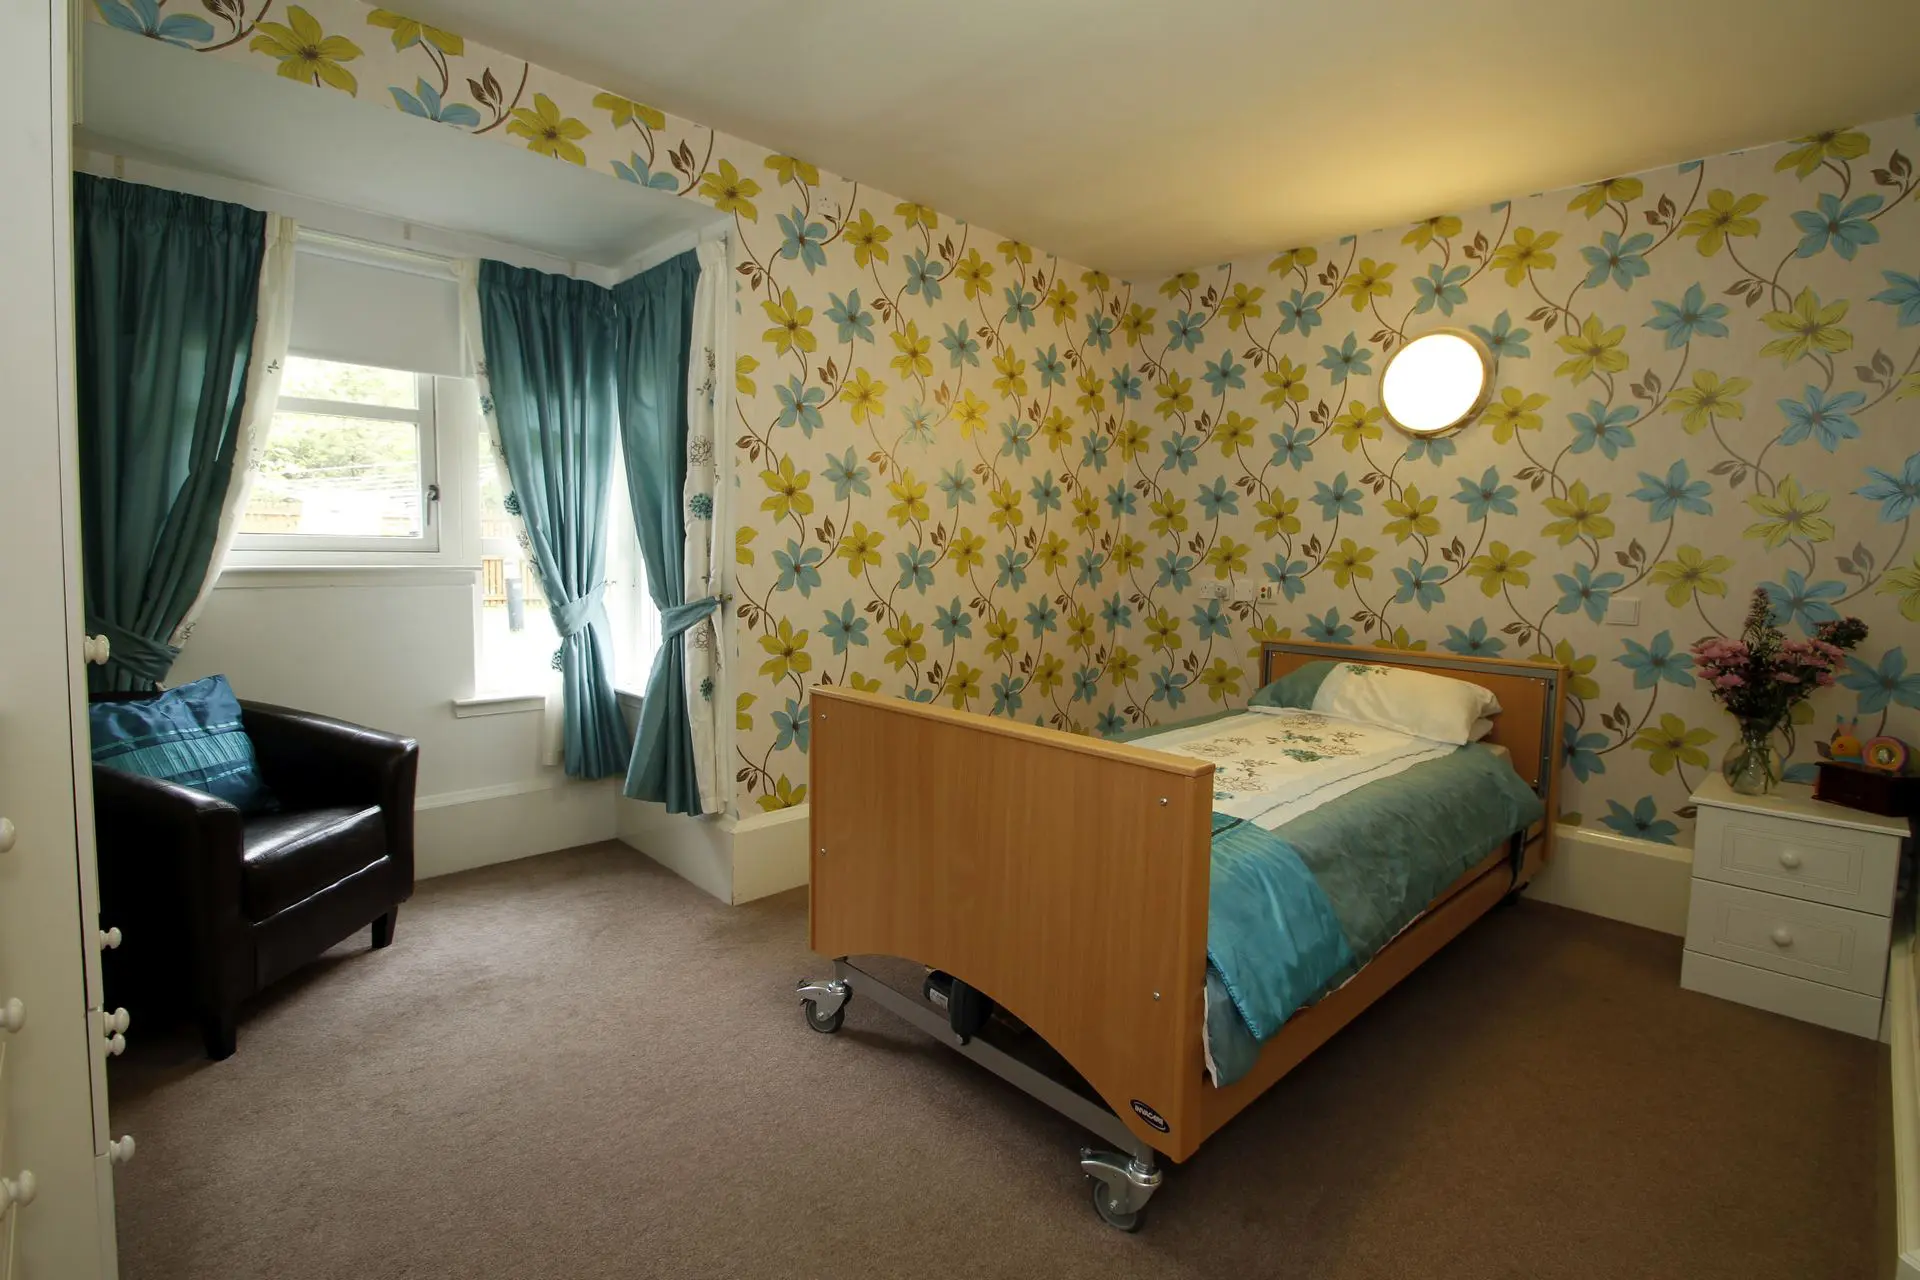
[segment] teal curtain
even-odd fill
[[[490,404],[512,491],[508,498],[521,516],[561,646],[560,660],[564,681],[564,759],[567,774],[595,779],[620,773],[625,765],[628,738],[608,672],[611,651],[608,620],[603,604],[605,527],[620,404],[619,337],[615,302],[608,290],[591,283],[483,260],[478,273],[478,295]]]
[[[694,293],[700,272],[696,253],[689,251],[615,287],[622,337],[622,440],[627,483],[651,598],[661,614],[661,644],[650,673],[623,792],[631,798],[663,802],[670,813],[701,813],[685,685],[682,634],[717,608],[716,598],[685,599],[683,483],[687,468],[688,411],[686,402]]]
[[[232,482],[255,323],[267,215],[244,207],[114,180],[76,174],[74,194],[76,360],[86,627],[110,641],[110,661],[88,671],[94,690],[150,689],[167,674],[178,652],[170,640],[199,592],[213,556],[223,501]]]

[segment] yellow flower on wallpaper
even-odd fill
[[[775,630],[758,638],[763,651],[771,655],[759,668],[759,673],[775,680],[785,679],[789,674],[804,674],[812,668],[811,657],[805,650],[810,634],[807,630],[794,631],[790,619],[782,618],[778,620]]]
[[[888,384],[876,380],[863,368],[857,368],[841,392],[843,402],[847,405],[851,419],[857,424],[864,424],[879,419],[884,413],[883,398]]]
[[[1889,571],[1875,590],[1875,595],[1896,595],[1901,597],[1898,606],[1901,616],[1909,620],[1920,622],[1920,553],[1917,553],[1909,566]]]
[[[760,472],[763,481],[773,493],[761,503],[761,509],[771,512],[776,520],[785,520],[792,514],[803,517],[812,513],[815,503],[807,491],[811,476],[809,471],[796,471],[791,456],[780,460],[777,468]]]
[[[1105,408],[1105,383],[1098,373],[1088,370],[1077,375],[1076,382],[1079,393],[1076,404],[1083,413],[1096,414]]]
[[[1815,352],[1831,354],[1849,350],[1853,344],[1852,332],[1839,327],[1839,321],[1845,318],[1850,305],[1845,298],[1822,307],[1819,297],[1807,286],[1795,297],[1790,311],[1771,311],[1762,318],[1766,326],[1784,336],[1768,342],[1761,349],[1761,355],[1780,355],[1783,366]]]
[[[1250,287],[1244,283],[1236,283],[1231,293],[1221,302],[1218,313],[1226,318],[1230,331],[1237,331],[1248,321],[1259,318],[1264,311],[1260,301],[1266,292],[1263,287]]]
[[[368,25],[392,31],[392,46],[397,52],[424,41],[446,55],[457,57],[464,55],[464,40],[458,34],[428,25],[384,9],[375,8],[368,15]]]
[[[917,322],[909,320],[904,330],[895,330],[890,336],[899,353],[889,361],[892,367],[905,378],[930,376],[934,366],[928,354],[931,348],[931,337],[918,332]]]
[[[852,248],[855,265],[865,268],[874,262],[885,263],[890,262],[890,251],[885,247],[893,233],[891,228],[876,222],[869,210],[861,209],[853,219],[844,225],[842,236]]]
[[[736,729],[743,732],[752,730],[753,720],[749,710],[756,701],[757,695],[750,693],[740,693],[736,700]]]
[[[741,355],[736,360],[736,389],[740,395],[751,397],[757,394],[757,384],[751,376],[759,367],[759,361],[750,355]]]
[[[1215,428],[1211,439],[1219,448],[1223,456],[1231,457],[1252,442],[1256,421],[1234,410],[1229,410]]]
[[[1739,397],[1751,387],[1750,379],[1735,377],[1722,380],[1710,370],[1699,370],[1694,373],[1690,386],[1675,389],[1670,395],[1664,413],[1682,415],[1683,429],[1689,434],[1696,434],[1712,425],[1716,419],[1740,420],[1744,418],[1744,406]]]
[[[1163,282],[1159,289],[1160,294],[1169,298],[1175,298],[1184,292],[1195,288],[1199,282],[1199,274],[1195,271],[1185,271],[1176,274]]]
[[[1146,452],[1150,442],[1150,430],[1143,424],[1129,420],[1122,425],[1115,437],[1116,443],[1123,461],[1130,461]]]
[[[1106,673],[1111,684],[1117,689],[1122,687],[1139,677],[1140,658],[1123,645],[1116,647],[1109,657]]]
[[[1050,574],[1056,572],[1068,562],[1069,544],[1057,531],[1049,531],[1047,535],[1035,549],[1036,563],[1042,572]]]
[[[885,638],[893,645],[883,660],[897,671],[902,670],[909,664],[917,664],[924,661],[927,652],[923,640],[925,626],[913,622],[909,615],[902,613],[894,626],[885,629]]]
[[[1438,504],[1438,496],[1423,496],[1415,485],[1407,485],[1398,497],[1388,499],[1384,505],[1387,512],[1395,517],[1383,526],[1383,531],[1393,535],[1396,544],[1405,542],[1412,536],[1430,537],[1441,529],[1439,521],[1433,514]]]
[[[1711,730],[1690,728],[1679,716],[1668,713],[1662,715],[1658,726],[1642,728],[1632,742],[1634,749],[1651,752],[1650,765],[1656,774],[1666,775],[1679,764],[1704,769],[1709,763],[1709,758],[1703,747],[1715,739],[1716,734]]]
[[[1591,495],[1585,481],[1576,481],[1569,488],[1565,498],[1549,497],[1543,504],[1549,513],[1559,517],[1542,528],[1542,534],[1555,537],[1561,546],[1569,545],[1581,537],[1587,537],[1597,541],[1611,537],[1615,530],[1614,522],[1604,514],[1610,506],[1611,494]]]
[[[664,113],[652,107],[612,93],[601,92],[592,99],[592,106],[609,112],[612,127],[616,129],[632,124],[643,126],[650,131],[664,130],[666,122]]]
[[[1249,658],[1257,661],[1262,657],[1264,644],[1289,639],[1292,633],[1291,628],[1280,626],[1271,619],[1261,619],[1256,626],[1249,628],[1245,638],[1252,643],[1246,654]]]
[[[1563,335],[1556,340],[1557,345],[1570,356],[1555,369],[1555,376],[1566,376],[1577,384],[1595,373],[1615,373],[1625,370],[1629,364],[1629,356],[1619,347],[1626,334],[1625,325],[1606,329],[1596,313],[1590,314],[1579,331]]]
[[[1733,567],[1733,560],[1723,556],[1705,556],[1697,547],[1683,545],[1677,549],[1675,558],[1658,562],[1648,577],[1650,581],[1666,588],[1665,597],[1669,605],[1678,608],[1687,605],[1696,593],[1724,598],[1729,590],[1721,576]]]
[[[1271,540],[1283,534],[1289,535],[1300,532],[1302,525],[1295,513],[1299,505],[1299,498],[1289,499],[1281,490],[1274,488],[1269,497],[1258,500],[1255,508],[1262,518],[1256,525],[1256,530],[1262,537]]]
[[[1033,685],[1042,696],[1049,695],[1063,683],[1063,663],[1057,655],[1048,654],[1037,664],[1033,676]]]
[[[1124,532],[1115,541],[1113,553],[1113,566],[1117,572],[1129,572],[1141,568],[1144,564],[1145,543]]]
[[[991,292],[991,283],[995,270],[995,266],[982,257],[977,248],[969,248],[966,255],[954,265],[952,274],[958,280],[967,299],[973,300]]]
[[[1100,499],[1096,494],[1083,488],[1074,498],[1073,503],[1076,515],[1072,523],[1075,530],[1082,532],[1092,532],[1101,528]]]
[[[857,691],[868,692],[879,692],[883,684],[879,679],[866,676],[856,671],[849,674],[849,681],[852,688]]]
[[[1798,145],[1781,156],[1774,166],[1777,173],[1792,169],[1801,180],[1809,177],[1824,163],[1831,160],[1846,161],[1858,158],[1867,153],[1870,143],[1869,135],[1856,130],[1832,129],[1795,139]]]
[[[751,543],[757,536],[758,531],[743,524],[736,529],[735,540],[735,561],[738,566],[752,566],[755,562],[755,554],[751,548]]]
[[[795,807],[805,802],[808,788],[805,783],[794,785],[787,775],[782,774],[778,778],[773,791],[759,797],[757,803],[763,811],[772,812]]]
[[[1057,325],[1064,325],[1077,318],[1077,303],[1079,294],[1068,287],[1064,279],[1057,276],[1043,303],[1050,309],[1053,322]]]
[[[1512,587],[1526,587],[1532,580],[1524,568],[1536,558],[1531,552],[1510,548],[1506,543],[1495,540],[1486,551],[1470,560],[1467,573],[1480,581],[1482,593],[1488,597],[1499,596],[1503,590]]]
[[[1163,605],[1145,619],[1148,647],[1156,651],[1170,653],[1182,647],[1184,642],[1181,635],[1179,622]]]
[[[990,659],[1008,658],[1019,651],[1019,623],[1004,609],[996,609],[993,616],[985,622],[985,631],[989,641],[986,652]]]
[[[938,229],[939,219],[937,212],[930,207],[911,201],[904,201],[895,205],[894,213],[903,219],[905,226],[909,229],[919,226],[929,230]]]
[[[1240,679],[1242,674],[1237,667],[1229,665],[1224,658],[1216,657],[1211,665],[1200,673],[1200,682],[1207,689],[1210,701],[1223,702],[1230,697],[1238,696],[1241,691]]]
[[[993,385],[1001,394],[1003,398],[1016,399],[1026,396],[1029,384],[1025,376],[1026,362],[1018,357],[1010,347],[994,357],[994,366],[999,375],[994,380]]]
[[[721,159],[716,170],[703,176],[700,185],[700,195],[711,202],[719,212],[734,214],[747,221],[757,221],[757,208],[752,200],[762,189],[756,180],[741,175],[731,161]]]
[[[1632,177],[1608,179],[1585,187],[1566,205],[1569,211],[1582,211],[1589,220],[1606,210],[1611,202],[1626,203],[1638,198],[1645,192],[1642,179]]]
[[[884,541],[884,534],[868,529],[864,523],[855,521],[851,529],[839,539],[835,555],[847,563],[849,576],[858,578],[870,567],[877,566],[880,562],[879,548]]]
[[[357,78],[339,64],[361,57],[363,51],[351,40],[341,36],[327,36],[318,21],[305,9],[297,5],[288,7],[286,24],[263,21],[256,22],[249,50],[266,54],[280,61],[277,74],[288,79],[332,87],[352,95],[357,95]]]
[[[1274,367],[1263,372],[1262,378],[1270,389],[1261,398],[1262,404],[1280,408],[1286,404],[1304,402],[1310,393],[1306,381],[1306,373],[1304,368],[1283,355]]]
[[[1404,625],[1396,625],[1390,633],[1384,633],[1373,642],[1376,648],[1393,648],[1417,651],[1424,651],[1429,647],[1424,639],[1414,639]]]
[[[774,326],[764,331],[762,338],[774,346],[777,354],[784,355],[793,349],[807,354],[816,350],[816,339],[810,327],[814,313],[812,306],[800,306],[791,288],[783,290],[779,301],[763,300],[761,306]]]
[[[1557,664],[1566,668],[1570,674],[1569,690],[1575,697],[1584,701],[1596,698],[1599,693],[1599,685],[1591,676],[1598,663],[1597,655],[1577,655],[1569,641],[1561,640],[1555,644],[1550,655],[1534,654],[1529,657],[1530,661]]]
[[[1191,395],[1192,379],[1170,374],[1155,387],[1159,401],[1154,410],[1164,418],[1170,418],[1177,414],[1184,414],[1192,410],[1194,401]]]
[[[1184,514],[1187,504],[1186,500],[1175,496],[1170,492],[1162,490],[1149,507],[1156,517],[1149,525],[1150,531],[1158,536],[1164,537],[1170,534],[1184,532],[1189,526],[1189,521]]]
[[[980,695],[980,680],[982,672],[962,661],[957,661],[945,689],[955,709],[965,710],[970,702]]]
[[[1774,494],[1770,496],[1756,492],[1745,499],[1749,508],[1764,519],[1747,527],[1743,536],[1763,539],[1768,550],[1777,549],[1792,538],[1814,543],[1830,540],[1836,532],[1831,522],[1818,515],[1829,506],[1829,496],[1822,492],[1803,493],[1797,479],[1790,475],[1782,478]]]
[[[1003,481],[992,492],[990,501],[993,509],[989,517],[990,525],[1010,531],[1020,526],[1024,520],[1020,492],[1011,482]]]
[[[1335,586],[1344,589],[1350,587],[1354,580],[1369,580],[1375,575],[1371,563],[1376,554],[1375,548],[1358,546],[1351,538],[1343,538],[1340,547],[1328,555],[1324,564],[1332,575]]]
[[[1384,419],[1383,411],[1378,407],[1370,407],[1360,400],[1352,400],[1331,425],[1331,433],[1339,439],[1345,451],[1352,452],[1360,448],[1363,441],[1381,439],[1383,432],[1381,424]]]
[[[1008,239],[999,242],[997,249],[1008,264],[1031,264],[1033,260],[1033,252],[1032,247],[1020,241]]]
[[[1222,533],[1218,541],[1207,552],[1204,562],[1214,569],[1216,579],[1224,581],[1237,574],[1244,574],[1247,569],[1247,556],[1251,549],[1249,545],[1236,542],[1230,535]]]
[[[1505,444],[1513,439],[1517,431],[1536,431],[1541,429],[1542,420],[1538,411],[1549,403],[1549,398],[1542,394],[1524,394],[1517,388],[1510,386],[1502,389],[1499,399],[1490,403],[1484,413],[1484,418],[1490,425],[1492,437],[1496,443]]]
[[[508,133],[528,140],[527,150],[584,167],[587,157],[578,142],[592,132],[583,122],[563,114],[557,104],[545,94],[535,93],[534,108],[516,107],[506,127]]]
[[[1373,258],[1362,258],[1339,287],[1338,295],[1350,298],[1355,312],[1363,312],[1373,298],[1391,296],[1394,287],[1389,278],[1398,267],[1393,263],[1377,263]]]
[[[1277,274],[1289,274],[1297,269],[1304,270],[1318,262],[1318,249],[1311,247],[1299,247],[1283,251],[1268,263],[1269,272]]]
[[[985,539],[966,527],[961,527],[954,535],[948,547],[948,559],[957,573],[966,573],[982,565]]]
[[[1560,238],[1560,233],[1552,231],[1537,233],[1530,227],[1515,228],[1512,240],[1497,247],[1490,260],[1490,267],[1504,271],[1504,279],[1510,287],[1520,287],[1527,280],[1529,272],[1550,270],[1557,265],[1557,255],[1550,251]]]
[[[1052,452],[1063,452],[1072,442],[1073,423],[1060,406],[1056,405],[1049,412],[1040,427],[1040,433]]]
[[[902,527],[911,522],[923,522],[930,516],[930,509],[925,499],[927,485],[915,478],[911,469],[904,470],[899,479],[888,483],[889,493],[897,500],[888,508],[888,515],[895,520],[897,526]]]
[[[780,185],[792,184],[804,187],[815,187],[819,185],[820,175],[816,166],[790,155],[774,154],[765,159],[765,167],[773,171]],[[664,124],[652,124],[651,128],[660,129]]]
[[[1752,216],[1766,201],[1767,197],[1753,192],[1737,199],[1726,188],[1709,191],[1707,207],[1694,209],[1683,218],[1678,234],[1682,237],[1697,237],[1697,250],[1702,257],[1713,256],[1725,245],[1729,237],[1751,237],[1759,234],[1760,222]]]
[[[1412,246],[1423,251],[1437,239],[1449,239],[1461,233],[1464,224],[1459,217],[1452,215],[1435,215],[1414,224],[1402,237],[1401,243]]]
[[[1119,327],[1129,347],[1136,345],[1138,341],[1152,333],[1152,322],[1158,309],[1134,302],[1122,318]]]
[[[971,389],[967,389],[955,404],[954,413],[964,439],[984,431],[986,427],[986,415],[991,407]]]

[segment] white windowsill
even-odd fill
[[[222,569],[215,589],[259,589],[418,586],[471,586],[480,571],[478,565],[440,564],[236,564],[229,563]]]
[[[643,703],[643,690],[627,688],[615,688],[616,697],[623,710],[631,712],[637,716]]]
[[[546,697],[540,693],[497,692],[480,694],[452,700],[453,712],[456,718],[461,718],[543,711]]]

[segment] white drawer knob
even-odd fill
[[[1776,946],[1783,948],[1790,947],[1793,942],[1793,936],[1791,932],[1785,925],[1778,926],[1772,931],[1771,939]]]
[[[123,941],[123,935],[121,930],[116,926],[99,932],[99,945],[104,950],[110,950],[117,949]]]
[[[105,1038],[105,1050],[108,1055],[116,1057],[122,1054],[126,1046],[125,1035],[115,1032]]]
[[[13,822],[8,818],[0,817],[0,853],[10,852],[15,846],[17,835],[17,830]]]
[[[103,635],[87,636],[83,638],[83,656],[86,662],[96,665],[103,665],[109,660],[111,649],[108,637]]]
[[[130,1133],[117,1139],[110,1140],[107,1145],[109,1159],[113,1164],[123,1165],[131,1161],[135,1154],[136,1147],[134,1138]]]
[[[0,1178],[0,1215],[13,1206],[24,1207],[31,1204],[37,1195],[37,1177],[29,1170],[24,1169],[13,1179]]]
[[[1790,870],[1799,868],[1801,864],[1801,856],[1795,851],[1791,849],[1781,851],[1779,858],[1780,864],[1785,868]]]
[[[0,1004],[0,1029],[8,1033],[18,1032],[24,1025],[26,1013],[23,1001],[17,997],[13,997]]]
[[[102,1017],[104,1029],[109,1033],[124,1032],[130,1029],[130,1015],[124,1007],[120,1007],[109,1013],[103,1013]]]

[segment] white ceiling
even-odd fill
[[[82,75],[83,113],[75,142],[85,148],[247,182],[353,209],[517,245],[565,259],[616,269],[660,242],[694,231],[719,217],[710,208],[465,135],[456,129],[326,94],[295,92],[256,70],[214,58],[196,58],[137,35],[88,23]]]
[[[708,0],[668,5],[599,0],[409,0],[406,11],[479,41],[1093,265],[1138,277],[1262,252],[1920,108],[1920,2],[1901,0],[1614,0],[1605,5],[1557,0],[979,0],[935,5],[894,0]]]

